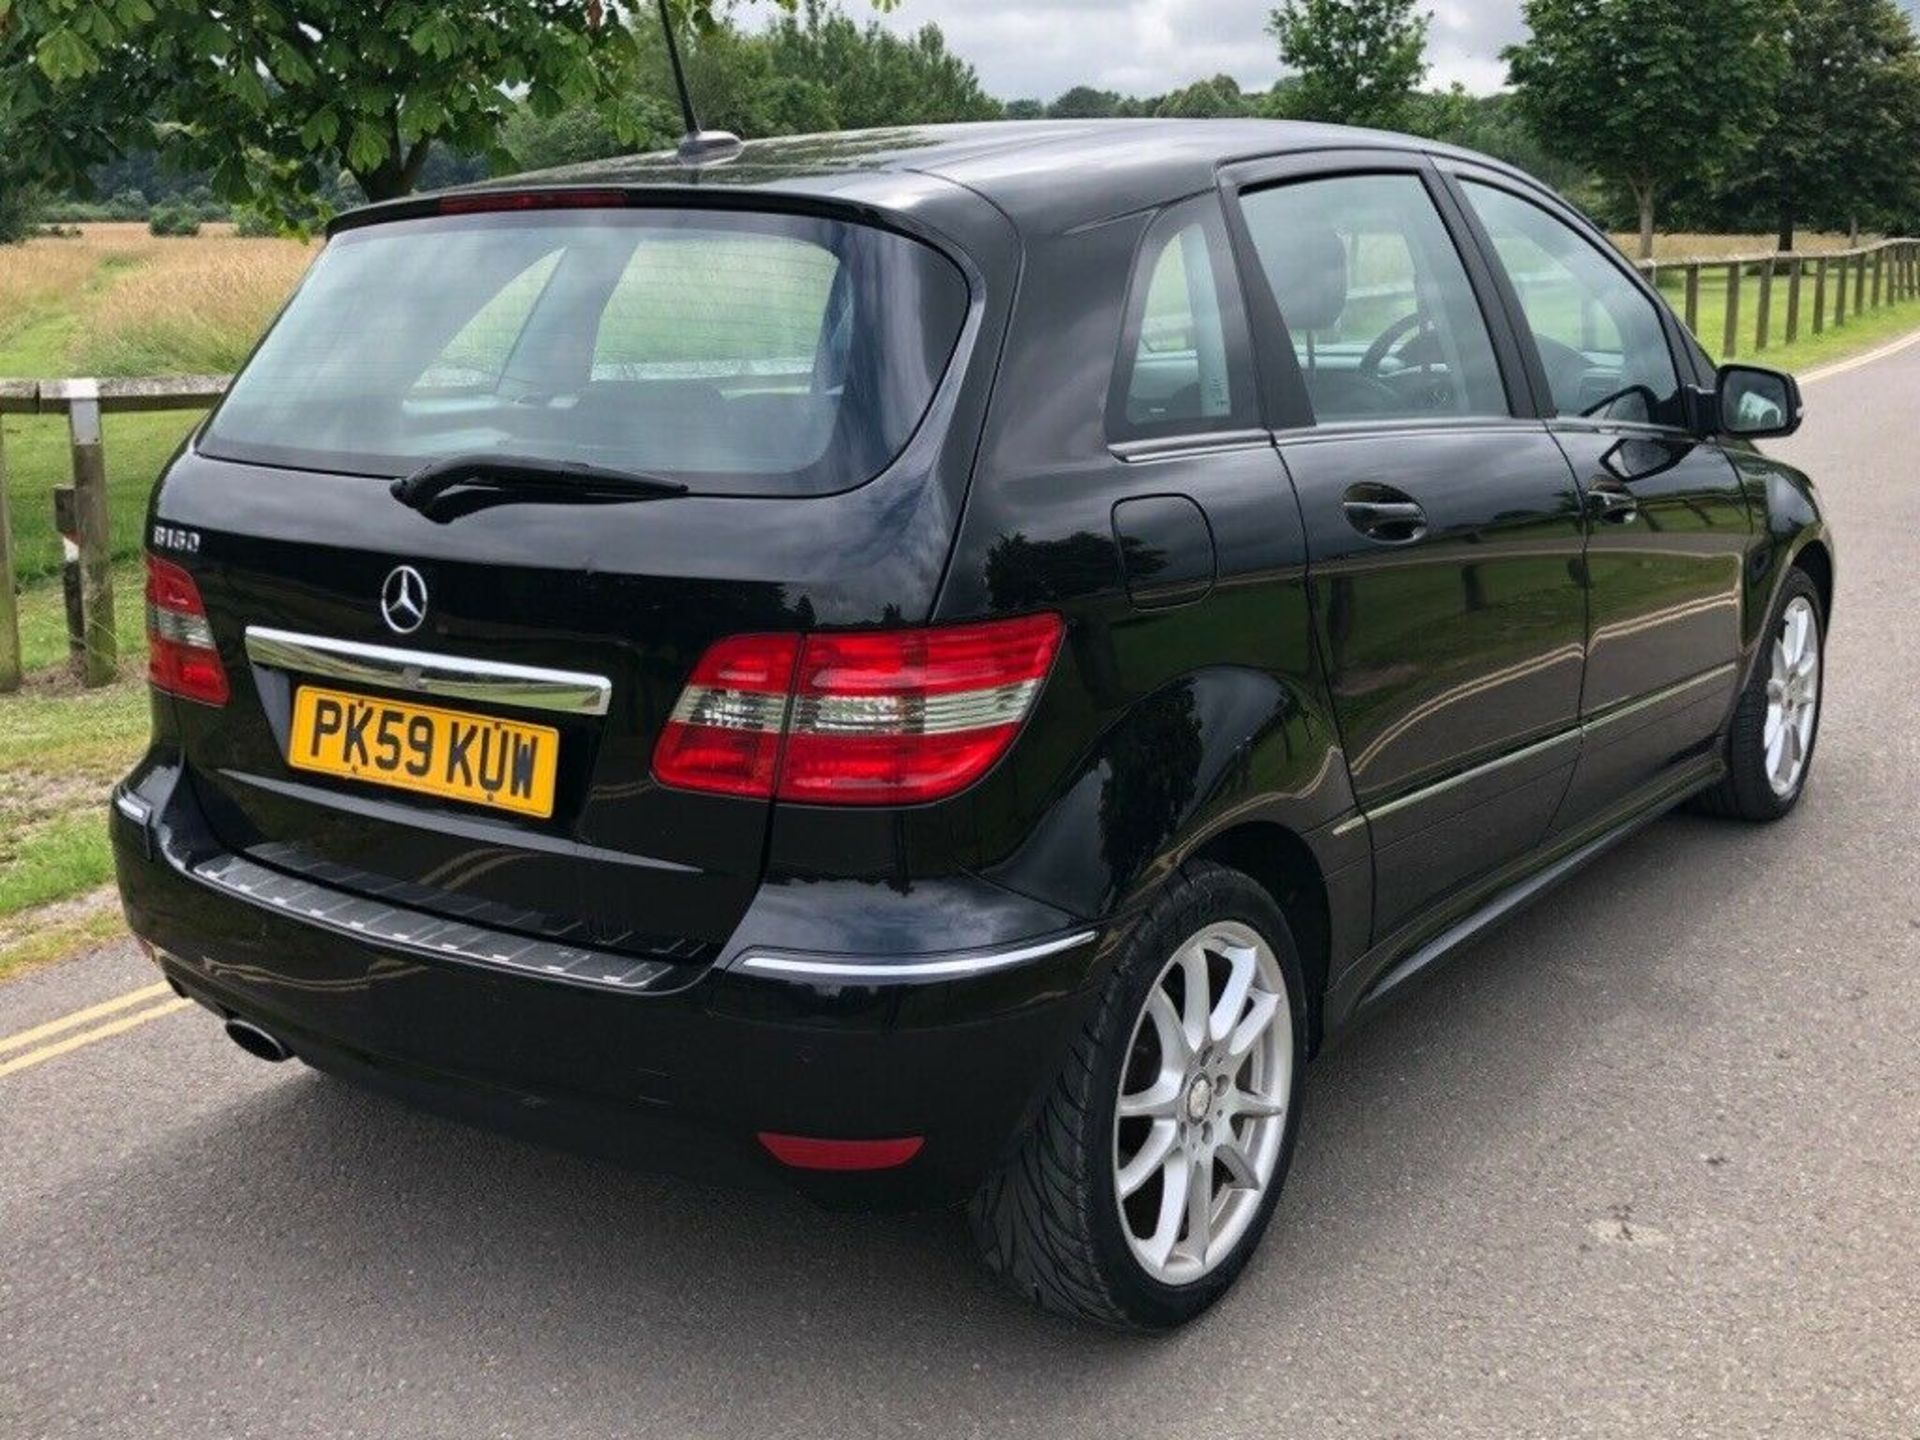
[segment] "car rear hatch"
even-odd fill
[[[201,806],[224,846],[271,872],[424,917],[602,954],[708,961],[749,904],[762,867],[771,800],[664,786],[651,771],[655,747],[701,657],[721,636],[810,628],[849,566],[904,619],[925,618],[947,535],[914,565],[859,558],[900,549],[901,527],[949,510],[914,498],[939,483],[934,412],[977,315],[963,270],[931,245],[876,226],[814,213],[701,209],[594,192],[491,196],[336,236],[205,429],[172,466],[155,500],[150,615],[184,753]],[[210,640],[225,698],[195,691],[193,645]]]

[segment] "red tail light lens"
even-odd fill
[[[975,624],[906,630],[785,636],[735,636],[717,643],[697,667],[656,749],[654,769],[661,782],[694,789],[829,805],[898,805],[942,799],[972,784],[1002,757],[1027,715],[1058,649],[1063,622],[1051,614]]]
[[[813,635],[807,638],[796,680],[796,695],[778,787],[780,799],[828,804],[897,804],[930,801],[958,792],[985,773],[1005,752],[1026,716],[1054,657],[1062,628],[1059,616],[1041,615],[1005,621],[921,630]]]
[[[801,643],[797,635],[749,635],[725,638],[711,646],[694,669],[656,746],[653,768],[657,779],[670,786],[725,794],[765,797],[773,792],[794,667]]]
[[[150,682],[158,689],[210,705],[223,706],[229,698],[229,688],[196,582],[188,572],[172,563],[148,554],[146,592]]]

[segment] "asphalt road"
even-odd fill
[[[429,1119],[300,1069],[248,1060],[199,1012],[150,999],[11,1049],[7,1037],[154,982],[128,945],[0,986],[0,1436],[550,1437],[645,1436],[1553,1436],[1920,1437],[1920,472],[1920,345],[1811,385],[1807,428],[1778,452],[1816,471],[1839,536],[1839,591],[1822,736],[1810,791],[1792,820],[1765,830],[1680,817],[1662,821],[1456,961],[1411,1003],[1377,1019],[1313,1068],[1299,1156],[1272,1233],[1236,1292],[1197,1326],[1164,1341],[1119,1340],[1031,1313],[977,1272],[957,1219],[825,1217],[798,1203],[665,1183]],[[124,1020],[111,1034],[9,1071],[9,1061]]]

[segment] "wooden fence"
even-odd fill
[[[111,545],[102,418],[105,414],[206,408],[226,390],[227,376],[108,380],[0,380],[0,414],[67,415],[69,426],[73,484],[55,492],[55,508],[68,556],[69,624],[73,633],[75,669],[86,686],[104,685],[114,678],[118,663],[111,570]],[[0,692],[16,689],[23,678],[4,438],[0,435]]]
[[[1700,334],[1702,294],[1721,287],[1724,309],[1718,344],[1721,361],[1739,356],[1747,331],[1741,322],[1744,294],[1752,291],[1751,354],[1763,353],[1773,341],[1793,345],[1803,333],[1819,334],[1869,310],[1920,297],[1920,239],[1894,238],[1855,248],[1819,253],[1770,253],[1668,261],[1636,260],[1638,270],[1656,285],[1677,272],[1681,296],[1674,302],[1688,328],[1707,345],[1715,338]],[[1784,318],[1776,324],[1775,290],[1784,290]]]
[[[0,414],[66,414],[70,426],[73,484],[54,497],[69,560],[69,612],[75,670],[89,687],[110,682],[118,670],[102,415],[206,408],[224,392],[229,377],[200,376],[147,379],[0,380]],[[1773,339],[1774,290],[1784,285],[1783,344],[1793,344],[1804,330],[1816,335],[1870,309],[1920,297],[1920,239],[1900,238],[1823,254],[1782,253],[1635,263],[1655,284],[1677,271],[1681,277],[1678,307],[1689,328],[1698,336],[1703,288],[1724,284],[1724,317],[1719,349],[1722,360],[1739,354],[1742,336],[1741,311],[1746,279],[1755,278],[1753,352],[1763,352]],[[17,688],[22,678],[14,561],[11,542],[4,438],[0,436],[0,693]]]

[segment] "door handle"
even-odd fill
[[[1341,503],[1348,522],[1359,532],[1371,538],[1389,543],[1406,543],[1420,538],[1426,531],[1426,519],[1423,507],[1410,499],[1386,499],[1358,498],[1350,495]]]
[[[1598,521],[1613,524],[1625,524],[1634,520],[1638,512],[1637,500],[1631,492],[1617,482],[1597,481],[1590,485],[1586,498],[1588,511]]]

